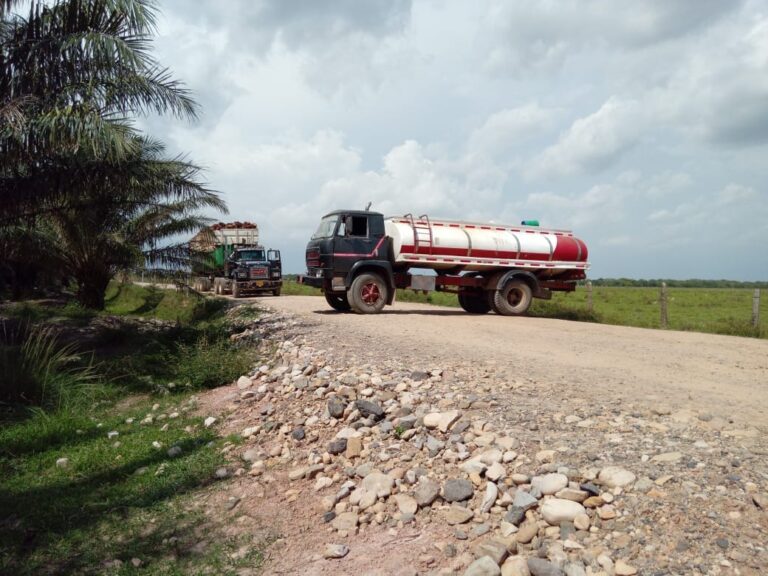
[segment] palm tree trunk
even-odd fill
[[[99,267],[95,267],[91,269],[83,269],[78,271],[75,276],[77,284],[77,288],[76,299],[83,307],[95,310],[103,310],[105,306],[105,294],[109,283],[112,277],[112,273]]]

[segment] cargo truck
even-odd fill
[[[196,235],[189,244],[194,257],[193,273],[195,277],[194,288],[205,291],[212,289],[217,294],[231,293],[235,298],[248,294],[269,293],[279,297],[282,287],[282,271],[280,251],[265,248],[259,244],[258,226],[249,222],[233,222],[216,224]]]
[[[586,244],[570,231],[543,229],[534,221],[524,221],[520,226],[431,219],[426,215],[383,218],[382,214],[370,211],[338,210],[324,216],[306,248],[307,273],[299,281],[321,289],[329,305],[337,311],[353,311],[364,314],[377,313],[394,301],[396,289],[431,290],[456,293],[461,307],[468,313],[483,314],[492,311],[502,315],[520,315],[527,311],[534,297],[550,299],[553,291],[573,291],[578,281],[586,278],[588,250]],[[417,269],[425,270],[427,274],[414,274]]]

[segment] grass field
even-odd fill
[[[255,537],[227,540],[222,529],[195,504],[198,492],[214,481],[217,468],[227,463],[221,448],[239,439],[219,437],[214,428],[206,428],[192,408],[194,391],[227,383],[250,370],[258,358],[253,350],[230,342],[224,301],[153,288],[115,284],[110,287],[105,312],[95,313],[58,299],[5,305],[0,310],[16,327],[10,330],[0,321],[0,501],[0,574],[140,574],[145,575],[232,574],[259,565],[263,544]],[[74,350],[38,328],[52,329],[78,344]],[[165,323],[147,323],[136,319],[162,319]],[[178,454],[167,452],[177,446]]]
[[[755,290],[731,288],[667,288],[669,329],[768,338],[768,291],[762,290],[759,328],[751,326],[752,297]],[[534,316],[650,328],[660,328],[659,288],[607,287],[593,287],[593,313],[588,311],[586,288],[580,287],[573,293],[555,293],[551,301],[535,300],[528,315]],[[419,302],[437,305],[458,307],[456,295],[436,292],[425,295],[399,289],[397,297],[399,301]],[[318,290],[289,281],[284,285],[283,294],[321,295]]]

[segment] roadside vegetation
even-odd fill
[[[751,283],[749,288],[669,287],[668,292],[669,329],[761,338],[768,338],[768,289],[761,299],[760,324],[756,329],[751,323],[753,289]],[[574,293],[554,293],[551,301],[534,299],[528,316],[649,328],[660,328],[659,287],[639,287],[606,285],[611,281],[594,281],[593,286],[593,311],[588,309],[586,288],[580,285]],[[407,290],[398,290],[397,301],[416,302],[441,306],[458,307],[456,295],[437,292],[425,294]],[[288,278],[284,281],[283,295],[321,295],[320,290],[299,284]]]
[[[0,573],[33,574],[197,574],[202,573],[233,574],[241,567],[259,565],[262,541],[224,538],[212,518],[205,517],[194,501],[200,489],[216,481],[216,469],[227,464],[221,448],[239,440],[219,437],[214,428],[206,428],[195,410],[195,392],[226,383],[249,371],[257,359],[251,348],[230,342],[225,302],[167,290],[114,283],[108,288],[105,311],[96,313],[60,299],[0,305],[0,378],[3,382],[0,419]]]

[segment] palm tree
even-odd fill
[[[80,204],[51,212],[42,219],[47,225],[41,229],[52,241],[50,249],[62,272],[76,284],[76,299],[84,306],[102,310],[108,282],[121,270],[142,266],[146,263],[183,268],[190,260],[186,243],[172,243],[178,236],[196,232],[210,222],[198,212],[204,209],[227,210],[219,195],[199,183],[200,168],[181,158],[166,160],[163,145],[140,138],[136,145],[138,152],[117,163],[108,162],[94,163],[80,173],[84,178]]]
[[[196,107],[187,90],[156,62],[149,52],[155,25],[156,6],[154,0],[53,0],[47,3],[33,1],[27,15],[11,13],[12,6],[22,4],[16,0],[0,0],[0,225],[16,222],[19,217],[37,214],[49,208],[48,203],[76,196],[79,189],[59,180],[62,164],[71,165],[72,159],[85,163],[90,159],[116,161],[137,154],[138,134],[132,122],[135,115],[148,112],[171,113],[183,118],[195,118]]]

